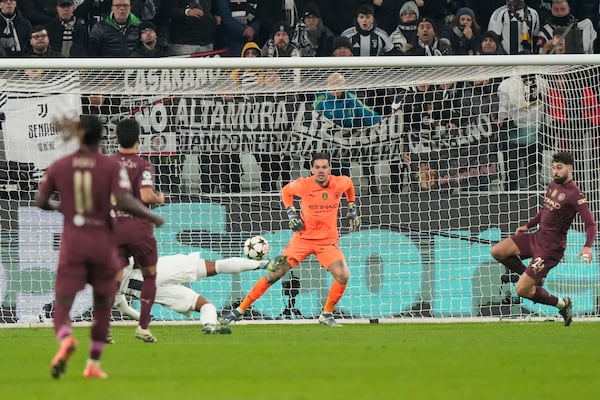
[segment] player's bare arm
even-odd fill
[[[44,194],[40,193],[36,193],[36,203],[37,207],[41,208],[41,209],[53,211],[54,210],[58,210],[59,206],[60,206],[60,202],[52,199],[48,196]]]
[[[520,233],[525,233],[529,231],[528,225],[526,223],[525,225],[519,226],[515,231],[515,235],[522,234]]]
[[[146,204],[165,204],[165,197],[164,193],[160,192],[156,192],[151,188],[145,187],[140,189],[140,196],[142,201]]]
[[[117,206],[120,210],[128,212],[133,215],[142,218],[149,220],[156,226],[159,227],[163,225],[164,221],[161,217],[153,213],[142,203],[134,197],[131,193],[126,192],[122,192],[115,195],[117,202]]]

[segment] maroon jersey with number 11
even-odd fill
[[[112,207],[111,198],[112,193],[129,192],[132,188],[125,170],[114,160],[99,153],[80,150],[58,160],[49,166],[38,190],[48,196],[55,192],[59,192],[60,200],[59,211],[64,215],[64,224],[61,240],[56,285],[56,292],[64,291],[73,293],[83,289],[85,283],[108,286],[118,268],[116,261],[116,245],[110,212]]]

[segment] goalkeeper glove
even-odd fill
[[[299,231],[303,229],[304,227],[304,223],[300,217],[299,213],[296,211],[295,207],[291,206],[286,209],[289,221],[288,225],[291,230],[295,231]]]
[[[360,219],[355,208],[354,207],[354,203],[352,202],[348,204],[349,209],[346,217],[349,221],[350,227],[350,231],[356,231],[359,229],[360,223]]]

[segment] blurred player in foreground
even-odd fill
[[[155,302],[166,307],[189,317],[193,311],[201,312],[200,321],[203,326],[202,333],[207,334],[231,334],[231,328],[218,324],[217,317],[217,311],[214,305],[205,298],[184,284],[193,282],[205,277],[220,274],[232,274],[264,268],[268,261],[259,261],[238,257],[234,257],[215,261],[203,260],[197,252],[189,254],[179,254],[159,257],[157,265],[157,288]],[[123,271],[123,279],[115,300],[114,307],[118,308],[123,314],[137,320],[141,317],[138,312],[129,306],[125,295],[132,296],[139,299],[143,278],[141,270],[133,267],[133,260]]]
[[[355,190],[352,180],[346,176],[331,176],[330,156],[326,153],[314,153],[311,163],[311,177],[302,177],[284,186],[282,190],[282,200],[289,218],[289,226],[295,233],[281,255],[271,260],[265,268],[271,272],[259,279],[238,307],[223,315],[221,322],[225,324],[241,319],[244,313],[252,303],[262,296],[270,287],[292,268],[296,266],[309,255],[314,254],[320,263],[331,273],[334,281],[329,291],[327,300],[319,317],[319,323],[328,326],[342,326],[333,317],[334,307],[343,296],[349,277],[349,271],[343,254],[338,245],[339,236],[337,223],[341,198],[344,194],[348,202],[348,212],[346,216],[350,223],[351,231],[359,229],[360,221],[354,206],[355,198]],[[301,199],[301,213],[298,213],[294,205],[294,196]]]
[[[65,372],[67,364],[78,344],[73,337],[69,314],[76,295],[88,282],[93,288],[93,322],[91,326],[91,342],[89,356],[84,372],[85,378],[107,378],[106,374],[100,369],[100,360],[109,326],[112,301],[116,288],[114,282],[119,269],[111,213],[111,195],[115,195],[118,209],[148,220],[158,226],[163,224],[163,219],[153,214],[131,194],[131,185],[126,172],[117,161],[103,155],[99,152],[99,143],[102,137],[103,129],[98,119],[92,116],[83,116],[77,121],[66,120],[61,122],[64,132],[65,139],[75,138],[79,140],[80,145],[77,151],[56,161],[48,167],[37,193],[37,206],[46,210],[58,210],[64,215],[64,224],[60,244],[58,267],[55,280],[55,306],[53,322],[56,337],[60,344],[59,350],[51,361],[51,375],[57,379]],[[55,193],[59,193],[59,201],[50,198]]]
[[[513,236],[505,239],[493,246],[491,255],[512,271],[520,275],[516,288],[517,295],[539,303],[557,307],[564,320],[564,325],[569,326],[572,321],[572,301],[569,297],[559,298],[551,294],[542,287],[546,276],[563,258],[567,241],[567,233],[577,213],[581,216],[586,228],[586,241],[578,256],[588,263],[592,260],[592,246],[597,234],[596,222],[589,208],[587,199],[573,180],[573,156],[569,153],[563,152],[554,154],[552,160],[553,181],[549,183],[542,206],[535,216],[518,228]],[[521,259],[532,258],[528,268],[523,264]],[[538,230],[530,234],[529,230],[537,226]]]

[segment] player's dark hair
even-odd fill
[[[562,163],[566,165],[570,165],[573,166],[574,164],[574,159],[572,154],[568,152],[558,152],[560,153],[555,153],[552,157],[552,162]]]
[[[126,149],[131,148],[138,142],[139,138],[139,134],[140,128],[139,123],[134,119],[128,118],[122,120],[117,124],[116,131],[117,138],[119,145]]]
[[[313,153],[311,160],[311,165],[314,165],[315,161],[318,160],[327,160],[329,164],[331,162],[330,155],[329,153],[323,152],[315,152],[317,153]]]
[[[83,131],[83,136],[80,142],[88,146],[97,146],[100,142],[102,138],[103,130],[102,125],[97,117],[92,115],[80,115],[79,123]]]

